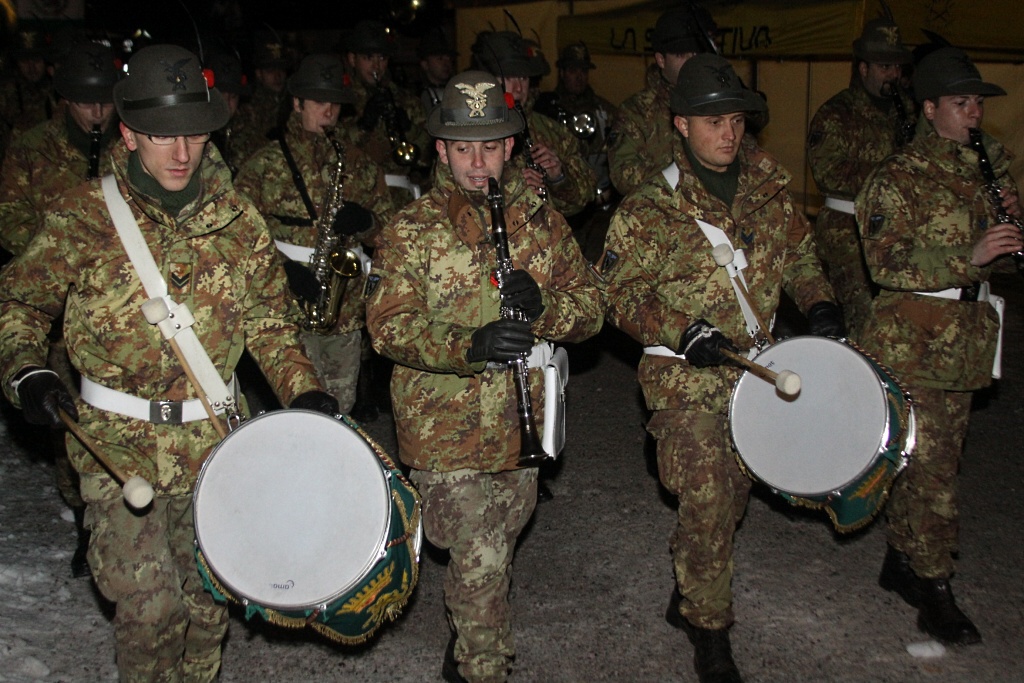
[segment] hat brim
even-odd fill
[[[589,70],[598,68],[593,62],[587,61],[572,61],[556,60],[556,68],[562,69],[577,68],[584,68]]]
[[[751,113],[762,113],[767,111],[767,106],[763,98],[753,91],[749,90],[740,90],[715,93],[697,98],[685,98],[675,92],[670,104],[672,113],[683,116],[716,116],[740,112]]]
[[[913,59],[913,54],[909,50],[895,51],[884,51],[866,50],[858,46],[855,41],[854,48],[854,55],[856,59],[862,60],[870,63],[881,64],[893,64],[906,65],[912,63]]]
[[[448,140],[467,141],[488,141],[502,139],[518,134],[524,129],[525,124],[518,111],[510,110],[508,121],[495,123],[493,122],[476,124],[454,123],[444,123],[441,119],[441,106],[435,106],[427,118],[426,128],[429,134],[435,138]]]
[[[230,111],[224,98],[216,88],[209,88],[209,102],[197,102],[134,110],[123,107],[123,91],[126,81],[122,80],[115,84],[113,92],[115,105],[120,119],[128,128],[149,135],[169,136],[190,135],[209,133],[222,128],[230,120]]]
[[[306,88],[301,86],[293,88],[289,87],[289,93],[295,97],[321,102],[341,104],[354,104],[356,101],[355,93],[351,89],[345,90],[318,88]]]
[[[54,84],[54,88],[61,97],[70,102],[88,104],[111,104],[114,102],[113,93],[113,85],[101,86],[78,86],[66,84]]]
[[[919,102],[926,100],[934,100],[939,97],[946,96],[976,95],[985,96],[1004,96],[1008,93],[998,85],[973,79],[937,88],[932,91],[915,92]]]

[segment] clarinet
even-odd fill
[[[1002,204],[1001,187],[997,180],[986,149],[983,142],[983,132],[977,128],[968,129],[969,137],[969,146],[977,152],[979,168],[985,183],[985,189],[987,196],[995,211],[997,223],[1004,223],[1013,224],[1024,234],[1024,222],[1008,214]],[[1019,271],[1024,272],[1024,251],[1017,251],[1012,254]]]
[[[916,127],[916,121],[909,116],[902,97],[902,90],[897,82],[892,82],[891,87],[891,96],[894,108],[896,112],[898,120],[896,142],[896,146],[900,147],[912,141]]]
[[[93,124],[90,134],[90,143],[88,159],[88,165],[87,180],[91,180],[99,177],[99,172],[100,152],[102,132],[99,124]]]
[[[528,369],[526,353],[508,363],[508,369],[512,371],[516,390],[521,442],[517,466],[522,467],[538,466],[550,457],[544,450],[537,433],[529,388]],[[513,270],[504,215],[504,201],[502,192],[496,179],[489,177],[487,198],[490,206],[493,240],[496,253],[496,261],[495,278],[500,288],[505,279]],[[499,308],[501,319],[526,321],[523,310],[503,305]]]
[[[520,102],[515,102],[514,108],[520,115],[523,121],[524,127],[522,132],[525,160],[527,166],[541,174],[542,178],[542,185],[537,191],[538,196],[544,201],[547,201],[548,197],[547,187],[548,179],[546,171],[533,159],[533,153],[534,143],[531,137],[527,122],[526,114]]]

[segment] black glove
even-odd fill
[[[512,271],[505,276],[500,290],[502,302],[506,306],[522,310],[530,323],[535,322],[539,318],[544,309],[540,287],[532,276],[526,271],[518,269]]]
[[[331,228],[335,234],[341,236],[351,236],[369,230],[373,224],[373,214],[358,203],[345,201],[342,207],[337,211]]]
[[[17,386],[16,391],[21,402],[24,416],[28,423],[58,429],[63,428],[64,425],[59,413],[61,409],[77,422],[79,416],[74,400],[67,388],[55,372],[35,366],[30,366],[18,372],[12,380]]]
[[[406,133],[411,128],[412,124],[411,120],[405,110],[397,107],[396,106],[394,123],[396,130],[402,133]]]
[[[308,265],[298,261],[288,260],[283,263],[290,289],[295,297],[304,302],[311,303],[316,303],[320,295],[320,285]]]
[[[733,342],[722,334],[720,330],[703,319],[699,319],[694,322],[684,331],[680,344],[679,351],[685,355],[688,362],[694,367],[701,368],[722,364],[728,361],[727,357],[719,350],[724,348],[733,352],[738,352]]]
[[[360,128],[367,131],[372,130],[376,127],[382,116],[384,116],[390,106],[390,101],[389,94],[381,87],[367,100],[362,113],[357,122]]]
[[[847,335],[840,307],[834,303],[826,301],[822,301],[813,305],[808,311],[807,316],[809,330],[812,335],[839,338]]]
[[[289,407],[293,409],[309,410],[323,413],[332,416],[340,413],[338,401],[331,395],[325,392],[317,390],[312,390],[301,394],[294,399]]]
[[[514,360],[524,353],[529,352],[534,344],[534,338],[528,323],[523,321],[501,319],[487,324],[475,331],[471,339],[471,346],[467,353],[467,360],[472,363],[483,361],[509,361]]]

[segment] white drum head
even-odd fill
[[[844,343],[827,338],[806,336],[787,339],[767,348],[754,360],[774,371],[792,370],[801,376],[801,390],[795,398],[783,396],[772,383],[746,372],[737,383],[730,404],[730,422],[733,440],[740,457],[753,475],[774,489],[797,496],[819,496],[841,489],[861,476],[875,461],[888,437],[889,416],[886,393],[879,376],[866,358]]]
[[[383,465],[367,442],[341,421],[315,411],[287,410],[265,414],[249,420],[233,432],[214,450],[199,476],[194,496],[196,535],[201,551],[214,574],[235,596],[278,610],[315,608],[352,589],[381,558],[390,528],[391,502]]]

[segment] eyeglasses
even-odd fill
[[[179,138],[183,137],[188,144],[203,144],[210,140],[212,134],[208,133],[199,134],[180,136],[169,136],[147,135],[147,138],[156,145],[161,146],[169,146],[175,144]]]

